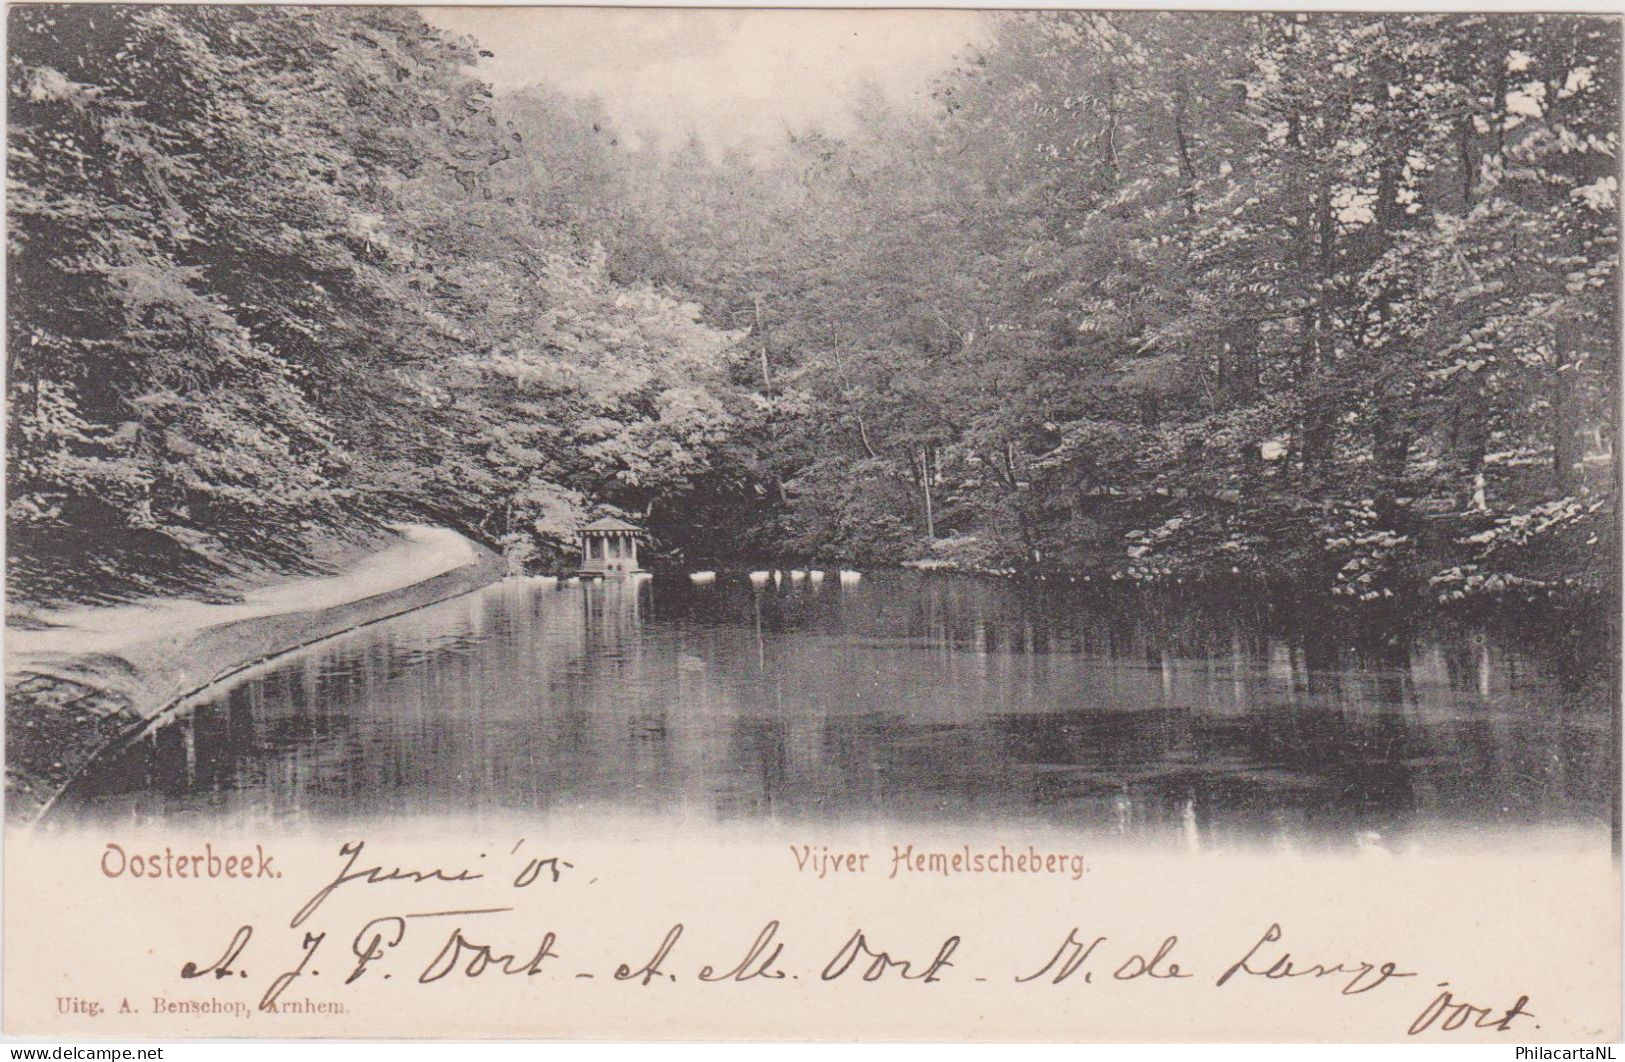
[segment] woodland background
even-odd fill
[[[395,520],[452,526],[540,571],[569,566],[574,526],[598,513],[622,513],[648,527],[661,565],[917,564],[1136,585],[1253,586],[1407,607],[1493,599],[1609,597],[1617,572],[1619,22],[1569,16],[1048,12],[1000,17],[992,38],[936,84],[929,115],[863,99],[850,135],[798,132],[769,154],[716,154],[695,137],[631,146],[597,103],[540,88],[498,95],[475,74],[479,46],[394,8],[19,6],[8,11],[8,563],[13,601],[85,600],[208,590],[246,572],[308,570],[333,541],[364,541]]]

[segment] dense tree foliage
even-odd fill
[[[107,565],[97,552],[144,539],[228,567],[253,559],[296,565],[310,535],[429,515],[525,557],[563,544],[593,504],[650,510],[708,472],[712,452],[749,413],[725,378],[734,337],[697,322],[698,308],[645,285],[617,282],[602,246],[634,245],[601,185],[590,109],[537,95],[499,102],[470,72],[476,45],[448,37],[405,9],[83,7],[24,7],[11,12],[8,485],[13,574],[26,591],[53,563]]]
[[[936,86],[930,113],[860,98],[849,136],[806,131],[768,155],[623,144],[601,106],[540,88],[498,97],[474,75],[478,43],[446,36],[406,9],[71,7],[11,11],[8,487],[14,581],[62,559],[67,543],[153,541],[202,559],[296,564],[304,537],[413,517],[443,520],[531,564],[556,565],[578,522],[601,509],[644,521],[664,555],[693,561],[924,562],[1127,582],[1273,580],[1365,601],[1611,588],[1616,527],[1618,24],[1558,16],[1045,12],[997,17],[994,38]]]
[[[775,533],[788,549],[814,556],[906,556],[1124,580],[1280,579],[1361,599],[1610,585],[1615,503],[1618,25],[1608,20],[1544,17],[1045,12],[1004,20],[994,41],[939,87],[934,121],[867,107],[852,137],[800,139],[773,173],[719,166],[706,178],[746,208],[749,249],[717,249],[693,175],[679,173],[649,193],[680,247],[719,322],[754,327],[783,387],[810,415],[781,421],[772,461],[788,491]]]

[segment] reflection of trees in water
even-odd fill
[[[1229,612],[1142,595],[1106,604],[987,580],[875,574],[857,585],[679,586],[616,582],[578,586],[519,581],[364,630],[278,664],[156,731],[100,778],[93,798],[109,813],[137,815],[222,806],[273,816],[599,807],[707,816],[955,821],[978,817],[1025,819],[1203,843],[1235,838],[1388,835],[1416,822],[1516,821],[1601,814],[1614,790],[1601,726],[1607,710],[1564,691],[1545,661],[1501,637],[1446,624],[1374,634],[1245,607]]]
[[[742,581],[706,587],[661,586],[668,610],[704,614],[714,622],[754,620],[753,609],[768,631],[901,639],[941,653],[1075,653],[1121,657],[1208,659],[1234,654],[1239,639],[1254,658],[1279,645],[1303,658],[1303,685],[1323,689],[1334,672],[1403,672],[1413,668],[1413,655],[1425,649],[1443,649],[1450,662],[1440,680],[1466,692],[1504,685],[1495,672],[1504,666],[1516,680],[1520,664],[1540,663],[1540,680],[1584,689],[1588,675],[1606,678],[1609,640],[1606,616],[1557,616],[1490,629],[1441,616],[1423,623],[1402,614],[1379,614],[1324,605],[1294,605],[1243,596],[1219,600],[1192,593],[1091,593],[1074,585],[1032,587],[1001,580],[904,573],[875,573],[853,589],[830,581],[817,588],[787,583],[752,590]]]

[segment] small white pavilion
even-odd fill
[[[578,538],[581,554],[581,566],[578,574],[582,576],[616,576],[636,574],[642,571],[638,563],[637,550],[641,529],[630,523],[611,517],[602,517],[578,529]]]

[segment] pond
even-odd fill
[[[1361,629],[1325,612],[1293,615],[1256,599],[1217,604],[1148,594],[1126,597],[964,576],[883,571],[846,579],[830,574],[750,581],[742,572],[699,586],[682,577],[594,582],[518,579],[348,633],[253,669],[214,689],[98,766],[56,805],[55,821],[344,823],[410,816],[634,814],[659,820],[770,821],[785,824],[1023,824],[1174,844],[1356,846],[1519,826],[1576,828],[1608,838],[1617,797],[1606,644],[1588,652],[1567,641],[1438,620],[1413,629]]]

